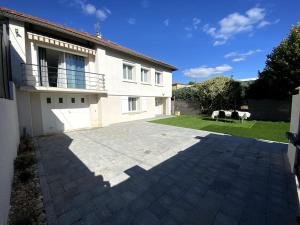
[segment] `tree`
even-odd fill
[[[236,109],[240,102],[241,90],[240,83],[231,78],[220,76],[205,81],[198,84],[194,86],[198,89],[198,94],[200,101],[200,105],[201,109],[209,112],[218,109],[232,109],[232,108]]]
[[[300,23],[292,28],[287,38],[280,43],[278,47],[274,48],[271,54],[267,55],[266,65],[263,71],[259,73],[259,79],[257,80],[250,86],[247,94],[248,98],[263,98],[280,99],[284,99],[290,96],[295,93],[295,89],[300,85]]]
[[[240,104],[241,100],[241,87],[240,83],[228,77],[220,76],[199,83],[195,83],[192,87],[188,87],[175,90],[173,90],[173,96],[178,100],[184,100],[198,105],[201,111],[205,113],[209,113],[214,110],[223,109],[237,109]]]

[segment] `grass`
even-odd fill
[[[174,117],[169,118],[156,120],[150,122],[181,127],[190,128],[208,131],[223,133],[232,135],[237,136],[253,138],[262,139],[281,142],[288,142],[285,134],[289,129],[290,123],[288,122],[257,121],[245,120],[242,124],[238,121],[231,122],[225,122],[212,120],[199,116],[195,116],[186,115],[182,116]]]

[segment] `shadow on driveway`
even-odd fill
[[[134,166],[124,171],[130,177],[112,188],[109,182],[104,180],[103,176],[94,174],[69,148],[73,140],[67,134],[38,138],[40,157],[40,169],[42,190],[49,224],[62,225],[80,224],[85,225],[107,224],[166,225],[176,224],[189,225],[261,225],[282,225],[295,224],[298,208],[298,200],[294,178],[290,172],[286,154],[287,144],[271,143],[250,139],[213,134],[209,134],[205,137],[197,136],[197,143],[150,169],[146,170],[139,166]]]

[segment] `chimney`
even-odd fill
[[[98,38],[102,38],[102,36],[100,32],[98,30],[96,33],[96,37]]]
[[[96,33],[96,37],[101,38],[102,38],[102,36],[100,32],[100,25],[99,20],[95,25]]]

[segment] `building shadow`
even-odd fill
[[[285,144],[267,142],[251,139],[234,137],[225,135],[209,134],[205,137],[195,136],[198,142],[150,169],[146,170],[136,164],[123,172],[130,177],[114,186],[101,175],[95,175],[78,156],[70,150],[73,141],[66,133],[52,136],[42,137],[37,140],[39,152],[39,164],[42,190],[49,224],[61,225],[76,224],[90,225],[99,224],[164,224],[204,225],[235,224],[245,225],[274,224],[296,224],[296,218],[298,214],[298,200],[294,178],[289,169]],[[102,164],[101,160],[94,159],[96,164]]]

